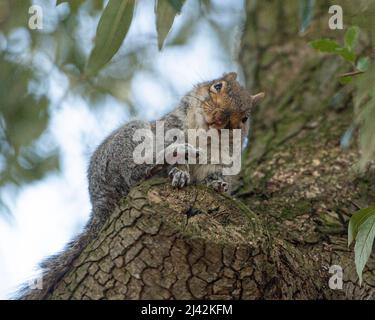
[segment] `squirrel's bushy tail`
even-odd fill
[[[92,217],[86,225],[83,232],[79,234],[76,238],[70,241],[61,252],[49,257],[41,263],[42,273],[38,279],[41,281],[36,281],[35,286],[26,283],[22,285],[20,290],[17,293],[15,299],[26,300],[44,300],[51,293],[62,278],[69,270],[73,262],[92,239],[96,236],[102,225],[102,221],[96,221],[93,214]]]

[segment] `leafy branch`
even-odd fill
[[[109,63],[119,50],[128,32],[133,19],[136,2],[135,0],[109,0],[109,1],[102,14],[96,31],[95,44],[86,65],[85,72],[85,77],[91,77],[96,75],[104,67]],[[156,20],[156,26],[158,34],[158,41],[159,51],[163,48],[167,36],[173,24],[175,18],[180,12],[186,0],[156,0],[155,8]],[[70,5],[77,0],[57,0],[57,5],[67,1]]]
[[[374,134],[375,110],[375,96],[374,83],[372,80],[375,67],[368,56],[364,56],[358,57],[355,52],[361,30],[356,26],[351,26],[345,33],[343,46],[336,41],[331,39],[318,39],[310,42],[311,47],[319,51],[325,53],[335,54],[343,58],[351,64],[355,70],[339,75],[339,82],[344,85],[353,82],[358,90],[354,100],[357,113],[354,123],[360,127],[360,135],[359,144],[362,156],[360,163],[360,168],[365,166],[371,159],[375,152]],[[360,210],[354,213],[350,220],[348,230],[348,245],[350,246],[355,239],[355,264],[360,283],[362,283],[362,274],[365,266],[371,254],[375,236],[375,205]]]
[[[346,32],[344,38],[344,45],[340,45],[337,41],[330,39],[324,38],[315,40],[310,42],[310,45],[315,49],[321,52],[339,55],[347,61],[350,62],[355,69],[354,71],[344,74],[339,76],[341,84],[346,84],[352,81],[354,76],[364,73],[368,69],[370,60],[369,57],[364,56],[358,58],[355,51],[358,41],[360,30],[358,26],[351,26]]]

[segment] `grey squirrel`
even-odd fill
[[[39,290],[28,290],[23,293],[22,299],[45,299],[68,270],[73,261],[91,240],[95,238],[108,217],[122,198],[126,196],[132,187],[153,174],[168,175],[173,186],[181,188],[190,183],[203,183],[209,185],[219,192],[228,192],[230,188],[229,179],[222,174],[222,165],[218,164],[172,165],[165,165],[159,170],[154,170],[158,167],[153,164],[135,164],[133,157],[133,152],[139,143],[132,139],[136,130],[141,129],[155,128],[155,122],[137,121],[130,121],[115,131],[103,141],[92,155],[88,170],[89,192],[92,205],[92,215],[82,234],[70,243],[62,254],[50,257],[42,264],[43,274],[43,288]],[[197,85],[183,97],[176,108],[162,118],[165,129],[177,128],[183,131],[190,129],[241,129],[243,139],[248,135],[250,115],[253,106],[263,99],[264,93],[252,95],[237,81],[237,74],[233,72],[225,74],[220,78],[202,83]],[[198,150],[193,146],[189,146],[194,152]]]

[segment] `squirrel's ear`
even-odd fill
[[[251,96],[252,100],[252,105],[253,107],[259,104],[260,101],[264,99],[265,95],[264,91],[259,93]]]
[[[235,72],[229,72],[231,73],[224,74],[224,79],[227,81],[233,81],[237,79],[237,73]]]

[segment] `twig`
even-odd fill
[[[354,71],[342,74],[337,77],[341,77],[339,78],[343,77],[354,76],[365,73],[362,71],[356,70],[358,71]]]

